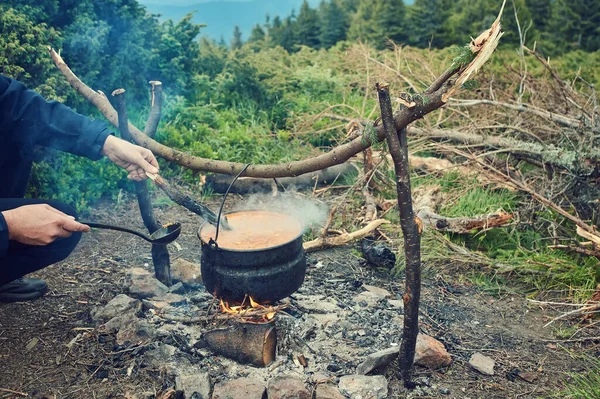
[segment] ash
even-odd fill
[[[184,394],[188,398],[219,398],[220,392],[225,392],[231,397],[253,397],[242,393],[248,391],[250,382],[256,386],[256,397],[281,390],[295,392],[292,397],[311,397],[314,390],[330,389],[334,398],[388,398],[388,378],[384,376],[387,366],[394,360],[399,347],[403,324],[402,281],[391,281],[387,273],[379,279],[376,269],[371,269],[357,256],[343,265],[327,255],[332,251],[308,256],[308,269],[303,286],[291,296],[273,305],[288,305],[276,315],[277,343],[276,360],[264,368],[239,363],[211,350],[203,345],[202,334],[232,323],[219,312],[219,303],[203,287],[199,273],[200,265],[180,259],[173,264],[173,276],[178,283],[169,288],[156,280],[148,270],[139,268],[131,270],[128,295],[120,295],[92,314],[102,330],[116,335],[116,352],[135,349],[138,356],[137,371],[163,377],[165,390],[170,387]],[[419,393],[437,393],[439,388],[426,386],[419,389]],[[152,398],[152,393],[140,393],[139,397]],[[217,320],[212,318],[216,313],[222,317]]]

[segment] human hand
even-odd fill
[[[145,171],[157,175],[159,166],[155,157],[150,150],[133,144],[110,135],[105,142],[102,150],[102,154],[108,157],[111,161],[129,172],[128,178],[137,181],[143,181],[146,177]]]
[[[8,228],[9,239],[25,244],[39,246],[47,245],[53,242],[60,237],[67,237],[71,236],[72,232],[87,232],[90,230],[89,226],[79,223],[72,217],[46,204],[36,204],[32,205],[27,205],[2,212],[7,224]]]

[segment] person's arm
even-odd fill
[[[2,212],[0,212],[0,258],[6,256],[9,244],[8,226],[7,225],[6,221]]]
[[[39,145],[53,148],[95,160],[101,159],[102,155],[101,151],[110,132],[106,124],[98,120],[92,120],[82,115],[78,114],[70,108],[56,101],[47,101],[40,95],[34,91],[28,89],[21,83],[13,79],[0,75],[0,125],[4,132],[9,132],[11,139],[22,148],[28,148]]]

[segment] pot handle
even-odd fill
[[[218,238],[220,225],[220,221],[225,201],[233,185],[237,180],[248,168],[251,164],[249,162],[234,178],[228,187],[225,193],[220,206],[219,209],[217,219],[215,236],[214,240],[210,239],[209,244],[209,246],[212,241],[218,249],[218,245],[216,245],[216,241]]]

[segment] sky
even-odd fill
[[[258,23],[264,24],[267,13],[272,17],[278,15],[283,18],[289,15],[294,10],[298,12],[303,0],[137,0],[145,6],[149,12],[161,15],[160,20],[172,19],[177,22],[188,13],[194,12],[192,21],[199,24],[206,24],[207,26],[201,30],[201,34],[217,40],[223,39],[229,42],[233,35],[234,28],[237,24],[242,32],[243,41],[249,37],[252,27]],[[321,0],[308,0],[312,7],[317,7]]]

